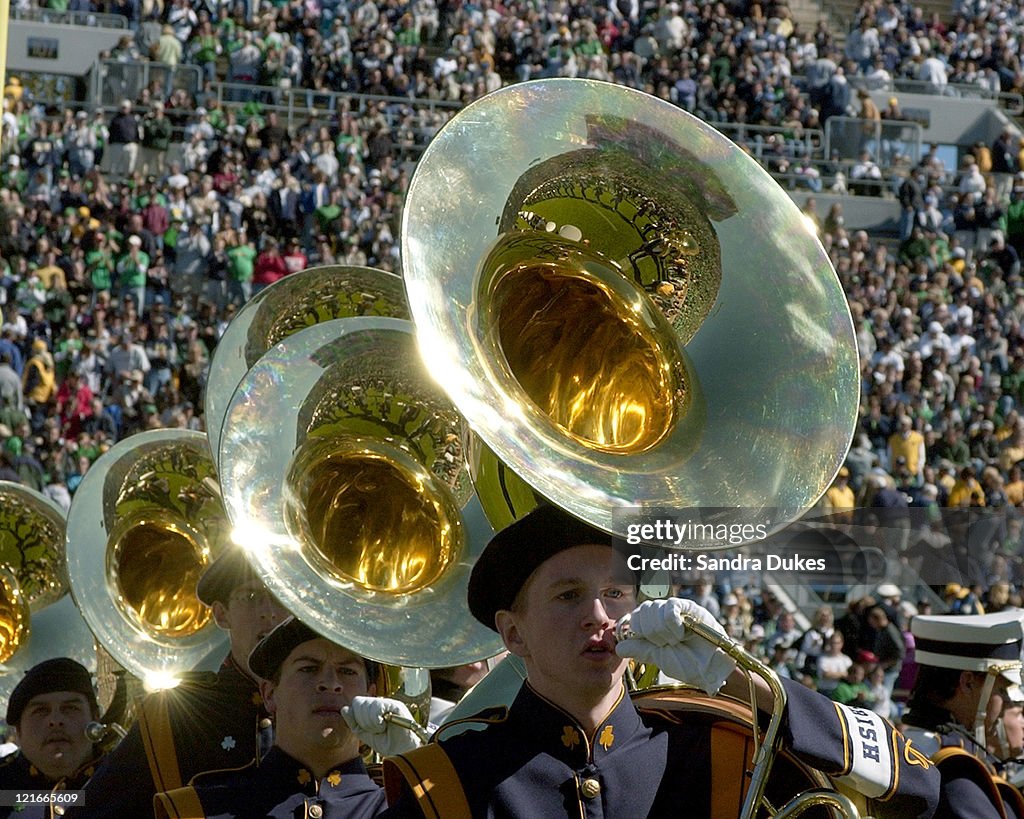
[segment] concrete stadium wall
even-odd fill
[[[7,54],[7,69],[9,73],[26,72],[39,72],[80,76],[88,72],[96,60],[100,52],[112,49],[123,35],[132,33],[122,29],[58,24],[11,19],[9,27],[9,36]]]

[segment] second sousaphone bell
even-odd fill
[[[327,321],[289,336],[264,355],[243,378],[226,412],[219,462],[225,504],[234,526],[234,537],[280,603],[318,632],[364,656],[393,665],[424,667],[455,665],[491,656],[500,649],[495,635],[468,616],[465,588],[471,566],[491,532],[475,498],[462,450],[465,433],[462,419],[422,367],[408,321],[366,317]]]
[[[211,611],[196,598],[195,589],[200,575],[229,542],[228,522],[217,489],[216,474],[205,436],[198,432],[168,429],[143,432],[119,442],[98,459],[81,482],[69,512],[67,554],[72,593],[91,629],[116,661],[152,687],[171,685],[179,673],[202,667],[216,667],[227,651],[226,635],[215,626]]]

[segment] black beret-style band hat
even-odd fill
[[[71,658],[61,657],[41,662],[27,671],[10,696],[7,709],[6,718],[7,725],[18,726],[25,708],[34,697],[57,692],[72,692],[82,694],[89,702],[93,715],[99,714],[99,707],[90,672],[83,666]]]
[[[206,570],[199,579],[196,589],[196,595],[203,604],[211,606],[218,601],[226,603],[234,589],[249,581],[257,578],[242,549],[237,547],[232,547],[220,555]]]
[[[551,505],[542,505],[496,534],[488,544],[478,559],[472,571],[467,592],[469,609],[475,618],[489,628],[496,631],[495,616],[498,611],[510,609],[516,597],[532,573],[545,561],[563,551],[581,545],[600,545],[614,548],[614,541],[611,535],[586,523]]]
[[[260,678],[271,679],[291,652],[298,646],[308,641],[319,639],[322,636],[292,616],[281,622],[258,643],[249,655],[248,662],[250,670]]]
[[[269,680],[273,679],[285,661],[294,649],[306,642],[319,639],[327,639],[291,615],[280,623],[257,644],[249,655],[248,665],[251,672],[262,679]],[[371,684],[379,681],[381,673],[379,664],[369,659],[363,658],[367,674],[367,682]]]

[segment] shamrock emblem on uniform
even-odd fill
[[[577,746],[580,742],[580,737],[578,731],[573,727],[568,725],[564,727],[562,738],[561,739],[566,748],[571,749]]]
[[[229,735],[224,737],[221,743],[221,747],[225,750],[229,751],[234,749],[236,746],[236,740],[231,736]]]

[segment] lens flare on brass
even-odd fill
[[[6,567],[0,567],[0,663],[6,664],[28,641],[30,616],[28,602],[22,593],[16,576]]]
[[[117,591],[116,602],[123,612],[150,634],[173,638],[185,637],[197,633],[211,621],[210,609],[200,603],[195,595],[196,583],[210,561],[199,543],[198,536],[174,520],[153,519],[125,519],[111,537],[111,547],[108,553],[108,577]]]
[[[410,594],[431,586],[448,568],[459,547],[453,536],[459,534],[451,516],[455,508],[425,470],[411,462],[411,458],[380,442],[341,438],[315,442],[296,458],[288,479],[295,482],[297,502],[288,505],[288,520],[302,532],[310,558],[342,581],[354,583],[366,591]]]

